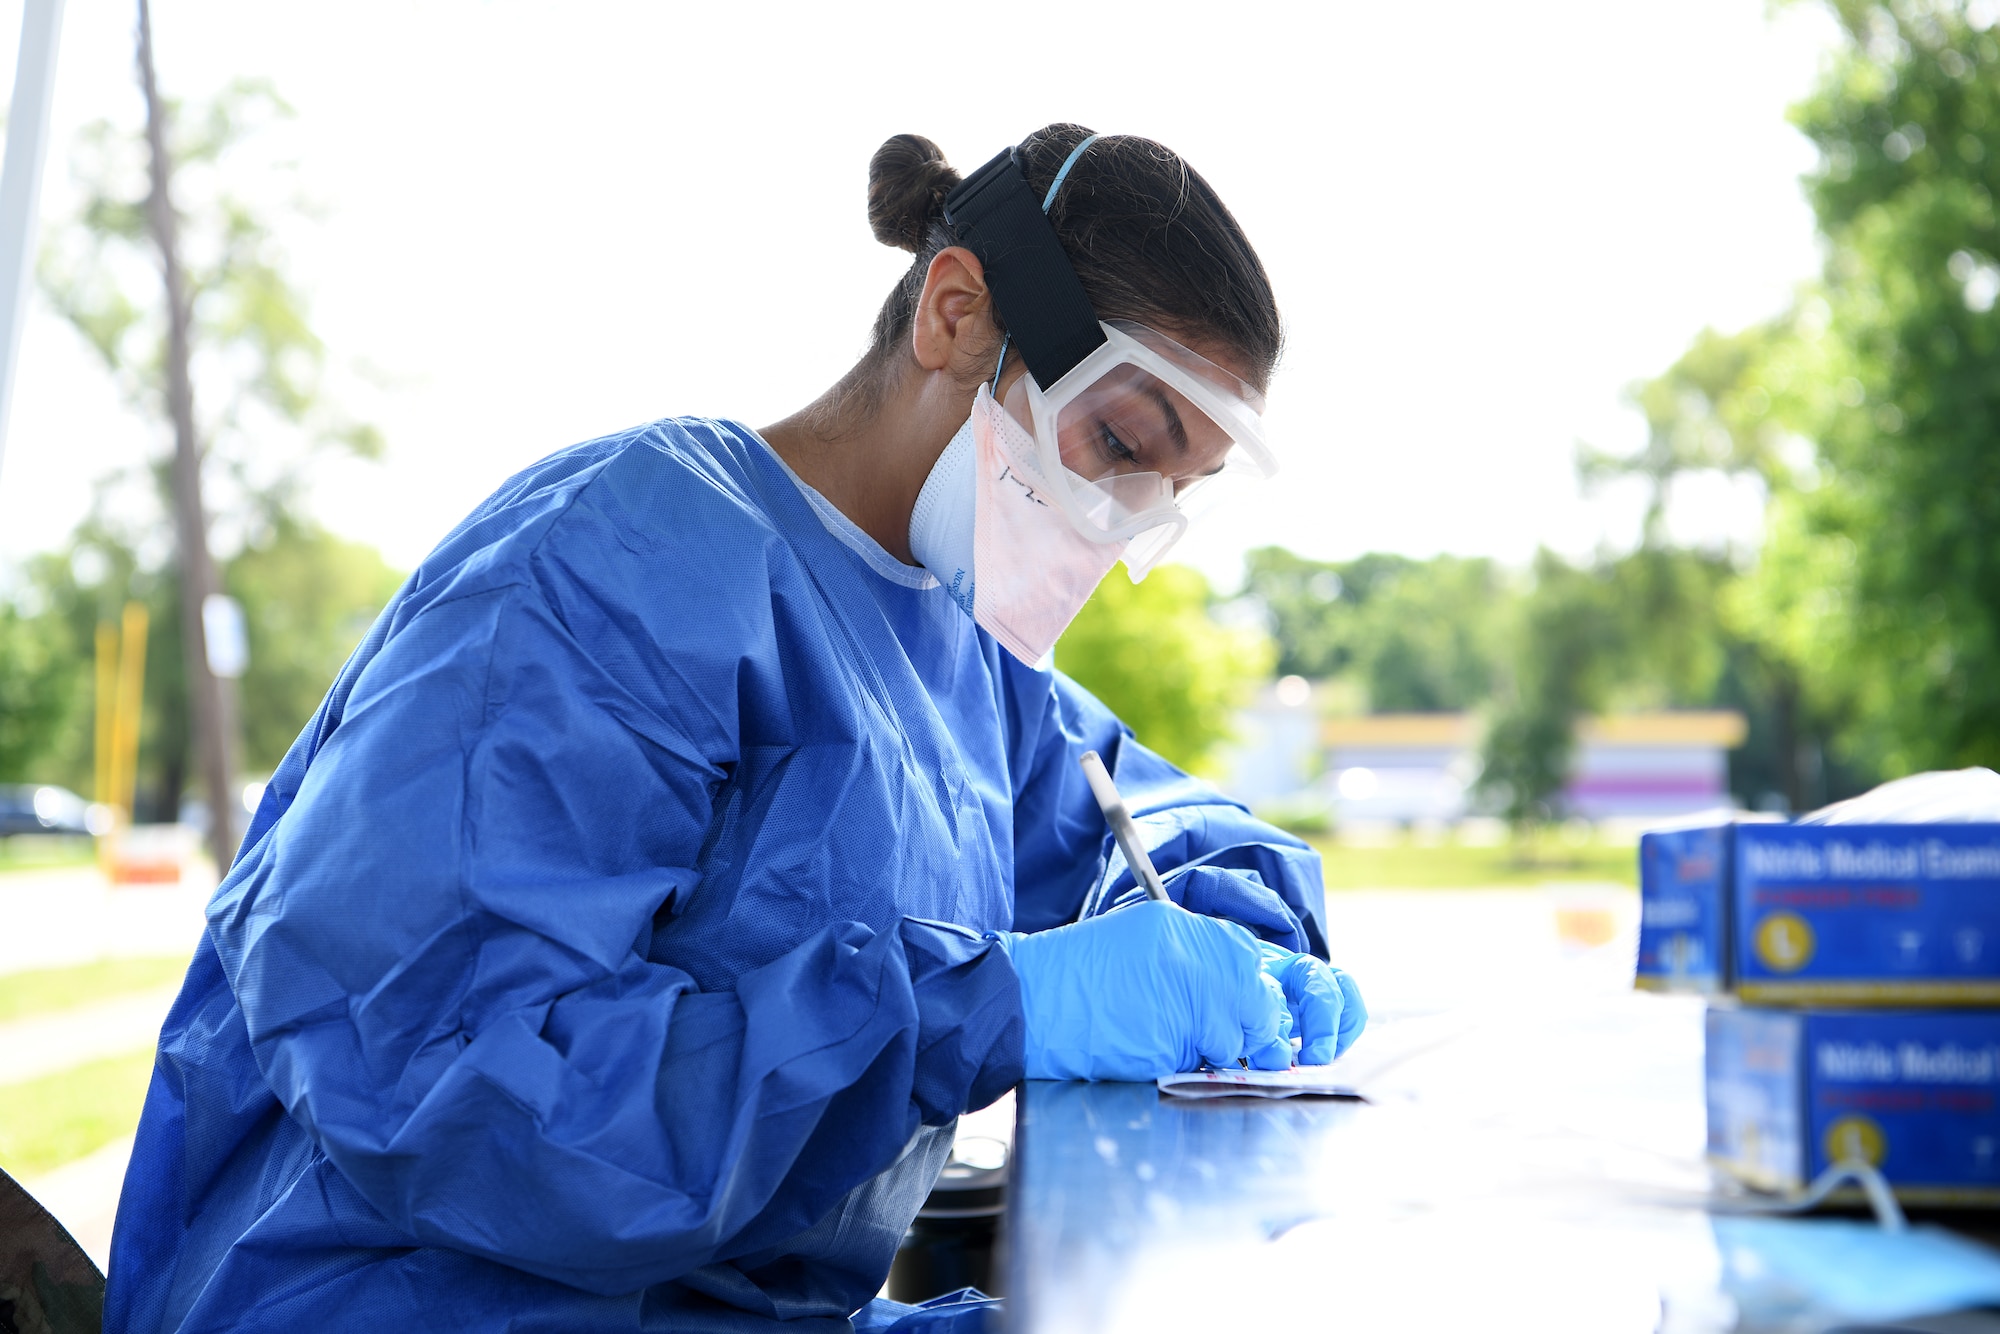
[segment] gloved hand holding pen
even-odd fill
[[[1256,1069],[1284,1069],[1292,1066],[1291,1023],[1283,991],[1268,982],[1260,943],[1240,925],[1188,912],[1173,903],[1147,902],[1100,917],[1034,934],[993,933],[1011,958],[1020,979],[1026,1023],[1026,1070],[1029,1078],[1145,1081],[1202,1066],[1235,1067],[1241,1059]]]
[[[1264,979],[1278,1010],[1278,1037],[1289,1057],[1278,1063],[1274,1050],[1253,1047],[1259,1054],[1247,1062],[1259,1069],[1288,1069],[1290,1050],[1296,1047],[1298,1065],[1327,1065],[1350,1045],[1367,1024],[1367,1010],[1351,977],[1319,958],[1287,948],[1288,943],[1305,943],[1296,918],[1256,875],[1215,867],[1190,867],[1171,890],[1159,875],[1106,766],[1096,751],[1086,751],[1079,759],[1094,797],[1138,884],[1120,899],[1112,914],[1134,911],[1142,898],[1153,901],[1142,906],[1182,905],[1203,920],[1224,920],[1258,949]],[[1126,1078],[1133,1076],[1075,1074],[1049,1077]],[[1262,935],[1253,935],[1233,918],[1256,926]],[[1197,1065],[1182,1065],[1165,1074],[1194,1070]],[[1203,1051],[1210,1065],[1226,1064]],[[1034,1020],[1031,1013],[1029,1041],[1034,1044]],[[1107,919],[1094,915],[1078,925]],[[1286,945],[1265,938],[1277,933]]]
[[[1358,986],[1346,972],[1301,949],[1306,939],[1297,919],[1254,873],[1199,865],[1176,873],[1163,886],[1170,899],[1192,912],[1239,923],[1259,939],[1266,975],[1281,988],[1299,1045],[1298,1064],[1323,1066],[1344,1052],[1363,1031],[1369,1017]],[[1114,900],[1109,911],[1123,911],[1147,898],[1144,887],[1135,886]]]

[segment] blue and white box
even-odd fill
[[[1645,989],[1735,994],[1746,1001],[1814,1005],[1897,1005],[1952,1006],[2000,1004],[2000,824],[1870,825],[1733,824],[1644,835],[1640,847],[1642,910],[1636,984]]]
[[[1709,1160],[1758,1189],[1796,1192],[1837,1160],[1857,1157],[1880,1169],[1901,1198],[1911,1203],[1987,1206],[2000,1199],[2000,1011],[1799,1011],[1715,1006],[1708,1011],[1706,1067]]]
[[[1727,884],[1732,824],[1644,834],[1640,842],[1641,919],[1635,982],[1641,989],[1716,994],[1728,987]]]

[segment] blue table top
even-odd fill
[[[1342,1064],[1371,1100],[1173,1100],[1149,1085],[1029,1082],[1018,1092],[1005,1267],[1010,1334],[1218,1329],[1635,1331],[1819,1331],[1844,1323],[1838,1302],[1908,1283],[1876,1308],[1954,1309],[1983,1291],[2000,1296],[2000,1260],[1939,1230],[1917,1229],[1899,1251],[1863,1220],[1714,1219],[1704,1207],[1715,1184],[1703,1160],[1701,1002],[1631,992],[1629,919],[1603,948],[1570,947],[1548,923],[1552,914],[1580,911],[1572,896],[1428,893],[1374,901],[1340,895],[1358,938],[1382,941],[1381,957],[1355,968],[1381,1018]],[[1879,1265],[1869,1283],[1851,1283],[1857,1256]]]
[[[1161,1248],[1171,1255],[1190,1242],[1209,1250],[1251,1248],[1272,1241],[1327,1207],[1327,1180],[1298,1166],[1311,1161],[1363,1110],[1358,1104],[1329,1101],[1180,1100],[1162,1097],[1152,1085],[1031,1082],[1019,1092],[1014,1195],[1009,1209],[1010,1329],[1107,1329],[1112,1310],[1134,1300],[1128,1286],[1148,1281]],[[1203,1260],[1199,1271],[1221,1285],[1231,1283]],[[1173,1283],[1208,1281],[1190,1274]]]

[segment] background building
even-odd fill
[[[1481,720],[1471,713],[1392,713],[1321,719],[1296,687],[1284,694],[1275,686],[1265,689],[1243,713],[1221,778],[1229,792],[1256,807],[1324,810],[1338,824],[1454,823],[1480,811],[1472,789],[1480,773]],[[1728,786],[1728,753],[1746,738],[1745,718],[1732,710],[1621,713],[1587,720],[1579,730],[1571,777],[1563,793],[1561,814],[1593,821],[1621,821],[1671,817],[1734,804]]]

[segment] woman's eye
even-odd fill
[[[1110,425],[1100,425],[1101,442],[1106,454],[1116,461],[1135,463],[1139,460],[1136,452],[1123,442]]]

